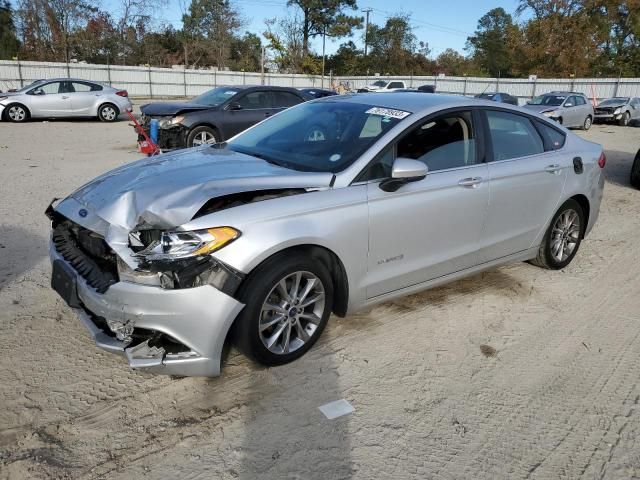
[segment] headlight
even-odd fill
[[[555,110],[550,110],[552,111],[547,111],[543,112],[543,115],[549,117],[556,115],[555,114]]]
[[[240,236],[240,232],[230,227],[219,227],[205,230],[186,232],[161,232],[159,240],[154,241],[143,250],[135,255],[146,260],[169,260],[208,255],[220,249]]]
[[[613,113],[615,114],[613,115],[617,114],[620,114],[621,112],[621,108],[616,108],[618,109],[615,109]]]
[[[169,123],[173,125],[174,124],[179,124],[183,122],[184,120],[184,116],[180,115],[172,118]]]

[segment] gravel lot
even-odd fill
[[[597,126],[583,136],[606,145],[608,179],[599,222],[570,267],[554,273],[522,263],[496,269],[447,286],[385,304],[347,319],[333,318],[316,347],[298,362],[274,369],[259,368],[232,350],[218,379],[172,378],[132,372],[122,358],[97,350],[79,322],[50,289],[46,242],[49,226],[42,212],[53,197],[60,197],[100,173],[139,157],[135,150],[134,135],[126,121],[107,125],[89,121],[53,121],[14,125],[0,122],[0,423],[0,478],[347,479],[395,478],[400,479],[640,478],[640,283],[638,279],[640,260],[640,193],[629,186],[628,177],[634,153],[640,146],[640,129]],[[351,414],[329,422],[317,407],[344,397],[356,408]],[[483,355],[480,345],[493,346],[498,355]]]

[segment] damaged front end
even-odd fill
[[[133,269],[110,247],[103,236],[70,220],[50,207],[46,212],[52,222],[50,253],[53,266],[52,286],[76,312],[92,335],[97,345],[107,350],[125,355],[131,367],[150,369],[157,373],[181,375],[214,376],[219,374],[222,347],[229,327],[243,306],[234,296],[245,275],[212,257],[209,253],[190,255],[183,253],[177,258],[171,258],[166,236],[158,231],[147,230],[132,236],[131,253],[139,261]],[[206,247],[211,250],[212,240],[209,234]]]
[[[151,117],[152,116],[142,115],[140,125],[150,136],[150,128],[151,118],[158,119],[158,132],[157,145],[164,151],[185,148],[188,129],[181,123],[185,117],[179,116]],[[146,140],[144,135],[138,133],[138,142]]]

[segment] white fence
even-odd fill
[[[379,77],[325,77],[310,75],[278,74],[266,73],[263,78],[261,73],[161,68],[46,62],[0,61],[0,90],[4,91],[26,85],[37,79],[63,77],[74,77],[103,82],[128,90],[132,97],[187,97],[197,95],[210,88],[221,85],[252,85],[261,84],[297,87],[329,87],[332,80],[348,84],[353,90],[372,82]],[[640,78],[623,78],[617,79],[601,78],[549,79],[505,79],[469,77],[409,76],[391,78],[404,81],[409,88],[427,84],[435,85],[438,92],[465,95],[473,95],[487,91],[501,91],[518,97],[522,103],[536,95],[555,90],[565,90],[583,92],[590,98],[601,99],[616,96],[640,96]]]

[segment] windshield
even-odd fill
[[[386,81],[379,80],[374,82],[373,82],[372,86],[384,87],[388,84],[387,83]]]
[[[355,161],[383,135],[412,112],[378,107],[370,104],[352,103],[340,100],[324,100],[318,102],[304,103],[284,111],[241,134],[230,142],[228,148],[234,151],[247,154],[290,169],[311,172],[338,172],[348,167]]]
[[[567,96],[548,95],[544,95],[535,98],[529,103],[535,105],[539,105],[558,106],[562,105]]]
[[[208,91],[196,97],[191,100],[192,103],[214,106],[223,103],[238,93],[240,90],[236,88],[228,87],[220,87]]]
[[[599,106],[618,105],[624,104],[628,102],[629,101],[629,97],[616,97],[609,99],[605,100],[599,104]]]
[[[37,80],[32,83],[21,88],[22,89],[17,90],[17,92],[23,92],[28,90],[34,87],[39,84],[43,83],[45,81],[43,80]]]

